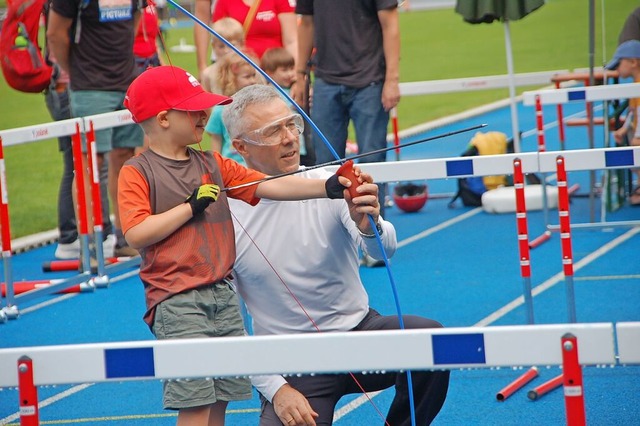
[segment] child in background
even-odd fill
[[[245,45],[245,39],[242,24],[233,18],[226,17],[214,22],[211,27],[214,31],[226,40],[239,49],[243,49]],[[203,70],[201,77],[201,82],[204,89],[211,92],[215,92],[212,89],[217,71],[216,61],[220,60],[233,50],[215,36],[212,39],[212,64]]]
[[[243,167],[217,153],[197,151],[188,146],[200,142],[208,112],[214,105],[229,103],[232,99],[204,91],[195,77],[179,67],[159,66],[145,71],[134,80],[127,91],[124,103],[150,140],[149,149],[126,162],[119,175],[118,192],[118,207],[122,221],[122,229],[130,246],[139,249],[141,257],[140,278],[144,286],[147,310],[143,318],[157,339],[204,338],[244,336],[245,332],[231,273],[235,260],[234,232],[227,197],[235,198],[255,206],[262,197],[277,200],[301,200],[315,198],[343,198],[349,179],[333,175],[327,179],[312,179],[290,176],[264,181],[266,174]],[[163,406],[167,409],[179,410],[177,424],[195,426],[219,426],[225,423],[225,410],[229,401],[248,399],[252,397],[250,379],[245,377],[199,378],[164,381]],[[259,139],[263,128],[273,126],[266,117],[255,119],[254,139]],[[357,166],[354,171],[360,183],[364,181]],[[242,187],[223,192],[219,188],[237,187]]]
[[[148,6],[143,9],[133,46],[138,75],[148,68],[158,66],[163,64],[161,57],[161,49],[159,41],[160,33],[159,19],[157,15],[157,11],[155,4],[152,0],[148,0]]]
[[[231,96],[241,89],[250,85],[259,83],[264,85],[264,79],[257,72],[252,65],[247,62],[239,55],[235,53],[230,53],[221,58],[215,65],[217,69],[215,77],[212,83],[211,93],[219,93],[225,96]],[[244,159],[234,148],[226,128],[223,123],[222,118],[223,106],[215,106],[207,123],[205,129],[211,135],[211,150],[221,153],[225,157],[230,158],[241,164],[245,165]],[[257,64],[258,59],[251,50],[245,49],[241,52]]]
[[[295,65],[295,60],[288,50],[282,47],[267,49],[263,55],[261,61],[261,67],[269,77],[283,89],[288,94],[296,78]],[[304,137],[301,133],[300,138],[300,155],[303,157],[307,154],[307,145]],[[285,103],[290,104],[289,100],[285,98]],[[303,158],[300,160],[304,164]]]
[[[635,83],[640,82],[640,41],[636,40],[629,40],[619,45],[612,60],[606,65],[606,69],[613,70],[617,69],[619,74],[620,78],[625,78],[632,77]],[[639,124],[640,110],[640,98],[632,98],[629,101],[628,113],[624,125],[613,133],[617,145],[623,145],[626,137],[630,146],[640,146],[640,128]],[[636,176],[636,185],[629,197],[629,204],[635,206],[640,206],[640,168],[631,169]]]

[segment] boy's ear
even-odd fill
[[[165,110],[160,112],[155,116],[155,119],[160,126],[164,128],[168,127],[169,125],[168,115],[168,111]]]

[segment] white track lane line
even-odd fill
[[[577,271],[591,263],[640,232],[640,227],[635,227],[586,256],[574,264],[574,271]],[[489,325],[520,306],[524,304],[524,296],[520,296],[472,326],[482,327]],[[534,297],[551,288],[563,280],[564,276],[564,272],[560,272],[538,286],[532,289],[532,296]]]

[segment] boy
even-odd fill
[[[619,45],[612,60],[606,65],[606,69],[613,70],[617,69],[620,78],[625,78],[632,77],[635,83],[640,82],[640,41],[636,40],[629,40]],[[614,139],[618,145],[622,145],[626,136],[631,146],[640,146],[640,126],[638,126],[638,118],[640,115],[640,98],[634,98],[629,100],[629,107],[627,116],[624,124],[621,128],[614,131]],[[630,195],[629,200],[630,204],[636,206],[640,206],[640,168],[632,169],[636,176],[636,186]]]
[[[245,334],[236,294],[230,277],[235,257],[234,232],[227,200],[227,196],[255,205],[264,197],[280,200],[299,200],[311,198],[342,198],[346,187],[351,186],[348,179],[334,175],[327,180],[317,179],[313,180],[290,176],[267,180],[265,174],[247,169],[216,153],[196,151],[188,146],[201,141],[209,109],[216,105],[229,103],[232,99],[204,91],[196,78],[178,67],[162,66],[147,70],[134,80],[127,92],[124,103],[149,138],[149,149],[128,161],[123,168],[119,180],[118,206],[121,213],[125,236],[130,245],[139,250],[141,256],[140,277],[144,285],[147,308],[144,319],[158,339],[230,336],[241,336]],[[224,378],[214,380],[198,379],[164,382],[164,408],[179,410],[177,425],[222,425],[228,401],[251,398],[249,378]],[[287,123],[265,123],[254,119],[252,129],[246,137],[258,141],[273,143],[293,137],[296,130]],[[221,191],[220,187],[235,188]]]
[[[284,48],[269,48],[264,54],[261,60],[261,68],[281,87],[288,93],[295,80],[296,75],[295,70],[295,62],[293,56]]]
[[[269,77],[283,89],[288,95],[296,78],[295,67],[295,61],[293,57],[286,48],[280,47],[267,49],[263,55],[261,61],[261,67]],[[300,149],[301,161],[303,165],[311,165],[304,162],[307,155],[307,144],[304,135],[300,135]]]
[[[211,28],[218,34],[238,49],[243,49],[245,45],[245,38],[242,24],[233,18],[226,17],[219,20],[212,24]],[[201,82],[206,91],[212,91],[218,70],[215,63],[233,50],[222,41],[214,36],[211,43],[212,47],[212,63],[203,70],[201,74]]]

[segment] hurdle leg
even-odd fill
[[[537,148],[538,152],[546,152],[546,146],[544,130],[542,104],[540,96],[536,94],[535,101],[536,124],[538,144]],[[542,173],[541,183],[542,195],[542,205],[543,217],[545,228],[548,228],[549,224],[549,213],[546,186],[546,177],[544,173]],[[530,243],[530,247],[534,248],[550,239],[551,235],[552,234],[545,231],[543,234],[536,238]]]
[[[77,198],[76,202],[77,218],[79,229],[79,236],[81,243],[81,249],[82,271],[90,273],[91,269],[90,260],[88,227],[88,216],[87,211],[84,174],[82,160],[82,138],[78,122],[76,125],[76,131],[72,137],[72,146],[74,165]]]
[[[527,314],[527,321],[530,325],[534,323],[533,303],[532,297],[530,257],[528,235],[528,229],[526,209],[526,201],[524,191],[524,178],[522,168],[521,160],[517,158],[513,160],[514,168],[514,179],[516,210],[516,214],[521,274],[523,278],[524,293],[524,297]]]
[[[558,192],[558,210],[560,226],[563,270],[565,277],[567,299],[568,317],[569,322],[575,323],[577,321],[576,316],[575,297],[573,281],[573,263],[569,209],[569,199],[567,179],[564,158],[563,156],[556,157]]]
[[[0,323],[4,322],[8,319],[16,319],[19,315],[19,310],[15,303],[15,296],[13,288],[13,272],[12,253],[10,229],[10,221],[8,201],[8,192],[2,139],[0,136],[0,226],[2,246],[2,254],[5,280],[7,288],[6,297],[6,306],[0,309]]]
[[[563,112],[563,108],[561,102],[556,105],[558,124],[559,135],[560,147],[562,151],[566,147],[564,146],[565,140],[564,123]],[[556,89],[560,88],[560,80],[555,82]]]
[[[34,383],[32,359],[26,356],[19,357],[17,369],[18,369],[19,393],[19,404],[20,422],[21,426],[39,426],[39,418],[37,394],[37,389]]]
[[[563,379],[565,402],[565,406],[568,426],[582,426],[586,425],[582,372],[578,359],[578,348],[576,336],[570,333],[566,333],[562,338]]]
[[[87,156],[90,178],[92,205],[94,246],[95,246],[97,265],[97,276],[91,279],[97,288],[106,288],[109,284],[109,279],[105,272],[105,261],[103,249],[103,226],[102,207],[98,164],[97,157],[97,150],[95,133],[93,121],[89,121],[89,130],[87,133]]]

